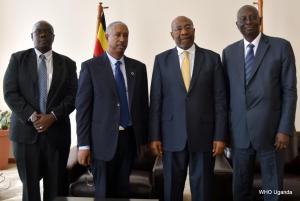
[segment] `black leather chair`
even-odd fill
[[[151,154],[148,149],[145,153],[144,157],[136,160],[134,166],[133,170],[130,176],[130,198],[157,198],[161,201],[163,201],[163,166],[161,157],[156,157]],[[80,166],[77,162],[77,148],[73,147],[70,152],[70,155],[68,163],[69,181],[70,185],[69,192],[70,196],[77,197],[93,197],[95,189],[94,188],[92,174],[88,171],[86,167]],[[225,156],[218,156],[216,159],[214,173],[215,171],[214,184],[214,201],[231,201],[232,199],[231,187],[232,179],[232,169],[230,165]]]
[[[147,149],[143,158],[137,158],[134,164],[133,170],[130,176],[130,197],[135,198],[158,198],[162,196],[158,194],[159,191],[153,189],[160,189],[155,186],[159,181],[162,176],[162,170],[158,169],[163,167],[159,166],[160,160],[156,160],[155,156],[152,155],[148,149]],[[93,197],[95,189],[94,187],[92,174],[89,172],[88,168],[82,166],[77,163],[77,147],[73,147],[70,151],[70,154],[67,167],[69,176],[69,181],[70,185],[69,190],[69,195],[76,197]]]

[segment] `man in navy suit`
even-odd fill
[[[57,195],[66,196],[68,192],[66,168],[70,148],[71,138],[71,133],[69,115],[75,108],[75,99],[77,87],[77,82],[76,65],[74,61],[67,57],[52,51],[52,44],[54,40],[54,31],[52,25],[45,21],[38,21],[33,27],[31,35],[34,44],[34,48],[12,54],[9,64],[4,77],[3,87],[5,101],[12,111],[10,133],[10,137],[13,142],[13,149],[17,165],[18,172],[23,185],[23,201],[41,201],[39,184],[42,177],[43,181],[43,201],[52,201]],[[44,74],[40,75],[41,69],[45,69]]]
[[[253,180],[255,159],[259,158],[264,190],[272,190],[272,194],[265,194],[264,199],[270,201],[279,200],[279,195],[274,194],[274,190],[282,190],[283,186],[284,150],[288,145],[289,139],[292,135],[294,131],[294,125],[297,97],[295,60],[292,48],[289,42],[283,39],[267,36],[260,32],[261,19],[256,8],[252,6],[247,5],[240,8],[237,14],[237,20],[236,25],[245,38],[225,48],[223,52],[223,62],[226,73],[228,84],[229,98],[230,106],[229,111],[231,138],[233,147],[233,165],[234,169],[233,180],[233,196],[235,201],[243,201],[252,200],[251,195]]]
[[[172,28],[171,35],[177,46],[156,56],[154,65],[151,88],[150,105],[150,128],[149,137],[151,150],[157,155],[163,155],[164,177],[164,195],[165,201],[182,201],[185,181],[187,173],[187,167],[189,166],[190,179],[192,198],[193,201],[208,201],[212,199],[212,186],[214,163],[213,157],[222,153],[225,145],[224,141],[226,132],[227,118],[226,97],[224,80],[221,63],[220,56],[212,51],[198,47],[194,42],[195,29],[192,20],[184,16],[179,16],[172,21],[171,28]]]
[[[96,190],[95,195],[96,198],[114,197],[121,197],[125,198],[129,196],[129,176],[133,161],[137,153],[141,154],[140,147],[147,143],[148,121],[148,93],[146,67],[142,62],[123,56],[128,43],[129,32],[127,26],[122,22],[117,21],[112,23],[107,27],[106,36],[108,43],[108,49],[103,55],[86,61],[82,63],[76,102],[77,116],[76,115],[77,124],[78,146],[79,146],[78,159],[79,163],[83,165],[87,165],[91,162],[93,176]]]

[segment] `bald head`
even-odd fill
[[[194,41],[195,29],[192,21],[190,18],[183,16],[178,16],[172,21],[171,26],[171,35],[177,46],[182,49],[186,50],[190,48],[194,43]]]
[[[32,39],[34,44],[34,47],[40,51],[41,53],[45,53],[52,49],[52,45],[54,40],[54,30],[51,24],[46,21],[42,20],[37,22],[33,25],[31,36]]]
[[[253,6],[249,5],[244,5],[246,6],[241,7],[238,12],[237,15],[237,19],[236,24],[238,28],[242,34],[245,39],[249,42],[251,42],[259,35],[260,31],[261,19],[259,16],[258,10]]]
[[[192,25],[193,28],[193,23],[191,19],[185,16],[178,16],[174,19],[173,20],[171,24],[171,30],[174,31],[172,30],[176,29],[176,24],[177,26],[178,22],[182,21],[186,21],[187,22],[191,25]]]

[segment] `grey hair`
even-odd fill
[[[124,22],[120,21],[115,21],[111,23],[107,26],[106,31],[106,32],[108,35],[111,34],[112,31],[114,26],[118,25],[119,24],[126,26],[128,30],[128,27],[127,26]]]

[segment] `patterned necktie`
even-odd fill
[[[188,91],[190,84],[191,75],[190,74],[190,69],[189,52],[187,51],[183,51],[184,57],[182,62],[181,71],[182,75],[186,90]]]
[[[40,60],[39,61],[38,74],[39,88],[40,96],[39,100],[40,112],[42,113],[46,113],[46,109],[47,95],[47,75],[46,60],[45,62],[46,58],[43,54],[39,56]]]
[[[129,113],[127,96],[125,83],[123,75],[121,71],[120,66],[122,63],[121,61],[117,61],[115,64],[115,78],[117,86],[118,96],[119,94],[120,108],[120,122],[119,122],[122,127],[125,128],[129,125]]]
[[[246,84],[248,84],[251,73],[253,68],[254,60],[254,49],[253,51],[254,45],[250,43],[249,45],[248,43],[247,49],[248,49],[245,60],[245,78]]]

